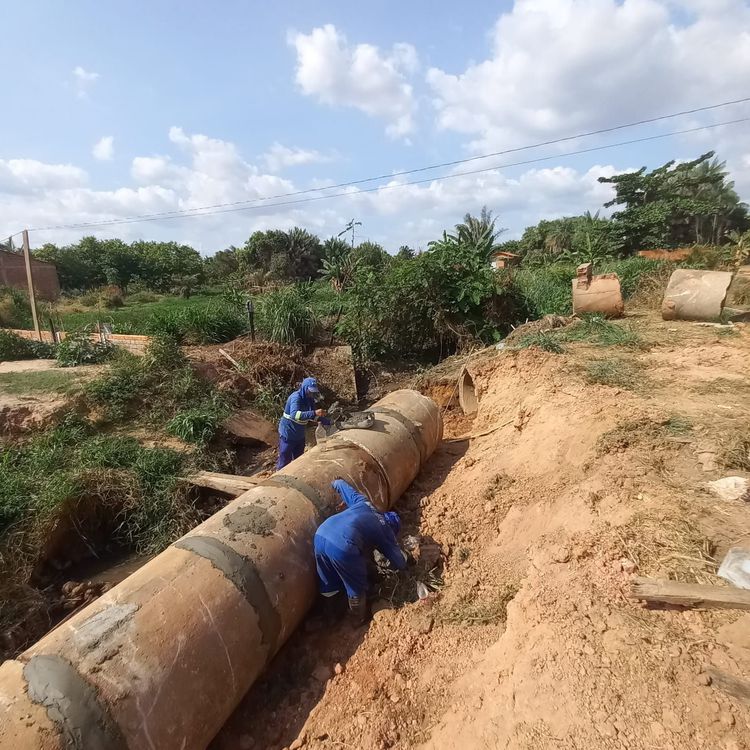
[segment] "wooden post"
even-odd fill
[[[28,287],[29,299],[31,307],[33,323],[38,340],[42,342],[42,337],[39,323],[34,289],[32,268],[29,243],[28,230],[23,230],[23,247],[25,262]]]

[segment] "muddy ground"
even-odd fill
[[[627,348],[569,344],[561,355],[533,349],[500,352],[474,367],[481,405],[474,421],[458,415],[451,390],[440,384],[424,386],[444,403],[447,439],[400,503],[406,534],[417,533],[440,544],[441,561],[418,574],[437,591],[425,601],[415,601],[413,572],[407,586],[387,583],[370,626],[356,630],[342,621],[331,626],[314,612],[248,695],[211,746],[213,750],[292,748],[462,748],[607,749],[750,748],[749,708],[714,685],[708,672],[713,667],[737,677],[750,677],[750,614],[725,610],[648,609],[628,596],[630,580],[636,574],[721,585],[716,566],[731,545],[750,545],[750,502],[721,500],[708,490],[706,482],[725,476],[750,476],[750,331],[742,327],[730,332],[644,316],[629,319],[645,343]],[[615,386],[590,381],[610,367],[618,375]]]

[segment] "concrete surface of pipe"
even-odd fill
[[[415,476],[441,439],[440,413],[434,402],[413,391],[397,391],[372,406],[377,421],[372,429],[345,431],[309,452],[259,485],[246,492],[100,598],[47,635],[16,659],[0,666],[0,750],[203,750],[302,618],[317,594],[312,551],[313,531],[339,500],[329,485],[339,475],[373,497],[381,508],[390,507]]]

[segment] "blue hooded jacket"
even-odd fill
[[[382,513],[375,509],[368,499],[345,481],[341,479],[333,481],[332,486],[347,506],[345,510],[326,519],[318,529],[315,536],[315,544],[316,552],[324,552],[327,556],[345,563],[349,559],[371,558],[373,549],[378,549],[389,561],[396,570],[403,570],[407,564],[407,558],[399,546],[392,528]]]
[[[287,400],[284,410],[284,414],[279,423],[278,431],[280,436],[290,443],[305,443],[305,425],[316,420],[315,412],[316,408],[314,398],[312,394],[318,392],[317,382],[315,378],[309,377],[304,379],[299,390],[293,392]],[[325,424],[328,420],[320,419]]]

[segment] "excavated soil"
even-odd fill
[[[400,503],[406,534],[418,534],[439,546],[440,558],[424,562],[400,584],[382,586],[372,623],[359,630],[312,613],[236,711],[212,745],[213,750],[292,748],[385,748],[662,749],[703,748],[734,750],[750,749],[749,708],[713,684],[707,670],[716,668],[736,677],[750,678],[750,614],[727,610],[648,609],[627,596],[633,574],[723,585],[714,573],[729,546],[750,544],[750,504],[720,500],[707,490],[707,482],[727,475],[748,476],[750,457],[736,453],[750,431],[750,334],[745,327],[732,335],[692,325],[644,318],[633,322],[651,347],[628,349],[574,345],[561,356],[536,350],[506,351],[468,361],[480,398],[477,418],[467,425],[439,378],[431,385],[446,411],[446,440]],[[635,375],[624,387],[589,383],[585,367],[591,360],[615,357]],[[428,599],[416,602],[415,575],[436,590]]]

